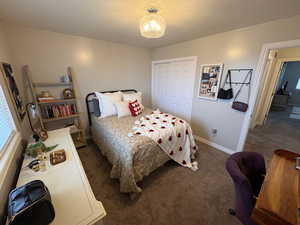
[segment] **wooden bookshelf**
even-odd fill
[[[33,83],[33,86],[36,87],[61,87],[72,86],[72,82],[68,83],[61,83],[63,82],[59,83],[51,83],[43,82],[39,82],[37,83]]]
[[[50,118],[42,118],[42,121],[45,122],[50,122],[54,121],[63,120],[79,117],[81,115],[78,113],[76,114],[72,114],[74,115],[60,117]]]
[[[34,103],[39,107],[37,107],[39,114],[39,119],[43,128],[47,130],[62,128],[71,125],[77,127],[69,130],[77,149],[78,148],[86,146],[86,142],[84,132],[81,125],[80,113],[78,113],[78,108],[76,94],[76,89],[74,85],[74,78],[72,75],[72,71],[71,67],[67,67],[67,74],[70,78],[70,82],[66,83],[60,82],[32,82],[29,66],[24,66],[23,71],[27,78]],[[41,88],[48,88],[46,87],[56,88],[62,92],[65,88],[69,88],[73,90],[74,98],[70,99],[64,99],[58,98],[51,100],[44,101],[38,102],[38,91],[41,91]],[[37,92],[36,88],[39,88]]]
[[[67,103],[74,102],[77,100],[74,98],[70,99],[56,99],[43,102],[38,102],[39,105],[45,104],[43,105],[47,104],[62,103]]]
[[[80,141],[74,140],[73,139],[74,143],[74,144],[77,149],[80,148],[87,146],[86,145],[86,143]]]

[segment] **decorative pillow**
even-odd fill
[[[123,96],[123,101],[133,102],[133,101],[137,100],[143,110],[144,108],[144,106],[142,104],[142,93],[140,92],[136,92],[138,93],[127,93],[129,94],[124,93]]]
[[[119,102],[115,102],[114,105],[116,108],[117,113],[118,117],[119,118],[127,116],[130,116],[131,114],[131,112],[129,108],[129,102],[121,101]]]
[[[131,113],[131,115],[135,117],[136,116],[137,116],[142,113],[143,110],[141,106],[138,101],[139,100],[136,100],[132,102],[129,102],[129,109]]]
[[[92,99],[91,107],[92,107],[91,111],[93,112],[94,116],[99,117],[101,116],[100,106],[100,102],[98,98],[96,98],[96,97]],[[89,106],[90,108],[90,103]]]
[[[110,116],[117,115],[117,113],[116,109],[114,105],[115,102],[120,102],[122,99],[122,92],[108,93],[102,94],[104,93],[95,92],[96,95],[99,100],[99,102],[101,114],[100,118],[104,118]]]

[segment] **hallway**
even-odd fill
[[[291,111],[292,113],[293,108],[291,107],[284,111],[279,112],[275,111],[270,112],[270,114],[265,126],[261,126],[257,127],[249,132],[245,146],[245,151],[253,151],[262,153],[265,157],[269,159],[272,155],[273,151],[277,149],[284,149],[300,153],[300,119],[293,119],[289,118]]]

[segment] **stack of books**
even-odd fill
[[[38,101],[42,103],[43,102],[50,102],[56,100],[56,98],[51,96],[47,97],[38,97]]]
[[[46,105],[42,107],[42,117],[46,119],[54,118],[71,116],[72,115],[77,114],[77,110],[75,104],[60,104],[58,105]]]

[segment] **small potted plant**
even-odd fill
[[[48,152],[52,150],[58,146],[59,145],[49,146],[51,147],[46,147],[46,145],[41,141],[39,141],[33,144],[31,144],[26,148],[25,152],[27,155],[32,157],[35,158],[40,154],[44,152]]]

